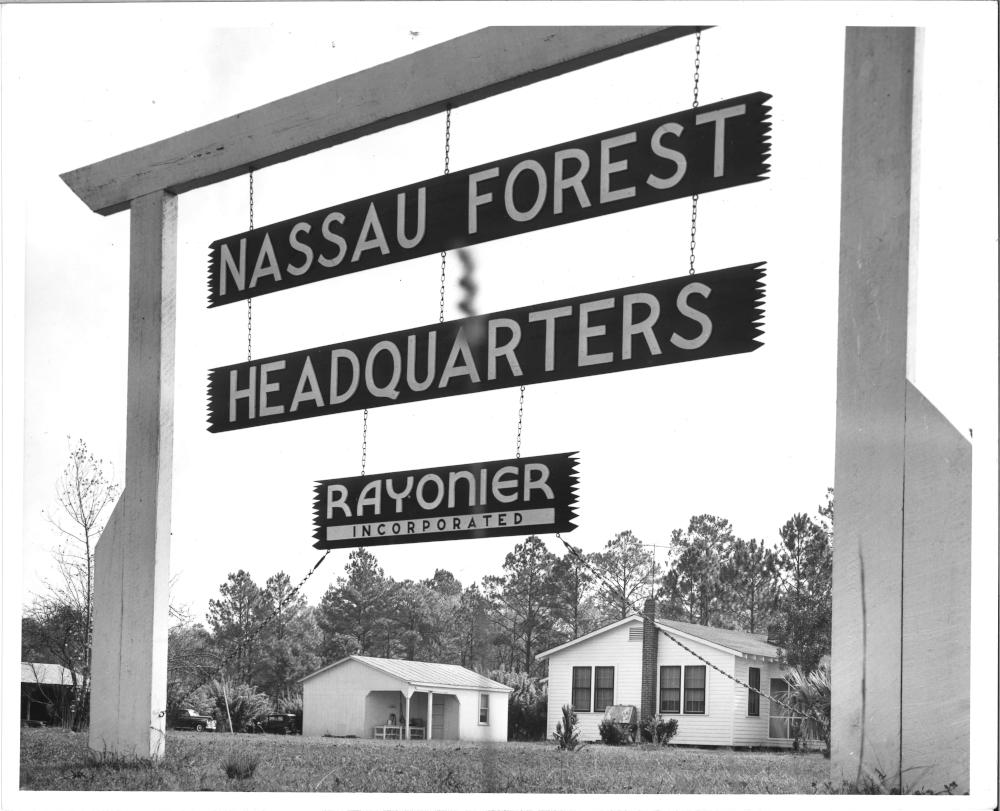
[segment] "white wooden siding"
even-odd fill
[[[405,689],[405,684],[399,680],[353,660],[349,660],[308,680],[303,683],[303,734],[318,736],[326,734],[339,736],[354,735],[361,737],[371,737],[373,731],[368,727],[367,711],[371,703],[365,699],[371,691],[399,691]],[[385,716],[389,714],[388,703],[381,701],[386,705]]]
[[[398,720],[405,715],[405,698],[403,693],[408,687],[407,683],[361,663],[349,660],[303,683],[303,734],[312,736],[333,735],[354,735],[361,738],[371,738],[373,726],[384,724],[392,712]],[[434,692],[434,706],[444,706],[444,739],[479,741],[507,741],[508,700],[506,692],[454,688],[448,692]],[[423,718],[428,725],[431,720],[427,710],[427,691],[420,688],[411,696],[410,717]],[[490,696],[490,722],[486,725],[478,724],[480,692],[488,692]]]
[[[562,705],[571,703],[572,667],[615,666],[615,686],[614,703],[640,705],[642,647],[629,637],[630,629],[641,628],[641,621],[635,620],[549,656],[549,698],[547,720],[547,736],[551,737],[557,723],[562,721]],[[706,714],[664,714],[664,718],[677,718],[679,732],[672,742],[679,744],[715,746],[790,746],[790,740],[768,738],[768,700],[761,697],[759,717],[747,716],[747,689],[706,665]],[[714,665],[743,682],[748,682],[748,666],[760,667],[762,691],[768,694],[770,678],[781,678],[781,670],[776,663],[756,661],[726,653],[696,640],[684,639],[684,643]],[[657,656],[656,706],[659,706],[659,667],[673,665],[682,667],[705,664],[659,633]],[[599,726],[604,712],[577,712],[581,741],[600,740]]]
[[[676,718],[678,722],[678,733],[671,743],[694,745],[731,746],[733,738],[733,681],[705,665],[706,677],[706,714],[664,714],[664,718]],[[672,665],[687,666],[705,664],[662,634],[658,634],[657,679],[657,690],[656,705],[659,706],[659,667]],[[727,673],[733,673],[736,657],[693,640],[685,639],[684,644]],[[684,697],[682,685],[681,703],[683,711]]]
[[[637,620],[618,627],[549,656],[549,693],[547,719],[547,737],[551,737],[557,723],[562,721],[562,705],[571,703],[572,667],[614,666],[614,704],[640,704],[642,644],[629,643],[629,628],[643,625]],[[581,741],[600,740],[599,725],[605,713],[601,712],[577,712]],[[591,689],[593,694],[593,679]]]

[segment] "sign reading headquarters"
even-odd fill
[[[496,537],[516,534],[568,532],[575,528],[576,459],[568,453],[539,456],[320,481],[316,485],[314,501],[315,547],[325,549],[470,538]]]
[[[349,411],[647,367],[752,351],[760,346],[764,266],[762,262],[483,315],[216,368],[209,372],[209,431],[217,432]]]
[[[461,247],[656,203],[763,180],[769,167],[769,94],[756,92],[460,171],[218,240],[210,245],[209,306],[220,305],[350,273]]]

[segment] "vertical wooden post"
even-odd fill
[[[426,731],[425,740],[432,740],[433,715],[433,692],[428,689],[427,696],[427,715],[425,732]]]
[[[95,602],[93,702],[89,740],[90,749],[120,755],[159,759],[164,755],[170,522],[172,471],[173,392],[177,197],[165,192],[154,192],[131,202],[129,301],[129,335],[125,489],[110,526],[98,545]]]
[[[926,706],[927,696],[955,690],[968,696],[968,645],[952,645],[920,649],[922,656],[958,659],[946,665],[920,668],[908,646],[956,619],[953,634],[968,639],[970,533],[968,515],[971,464],[968,443],[922,397],[906,376],[916,357],[908,321],[915,302],[915,279],[911,279],[911,188],[914,165],[915,54],[916,32],[910,28],[848,28],[845,54],[840,277],[839,288],[832,655],[832,779],[884,779],[888,787],[937,788],[952,779],[967,788],[968,741],[960,774],[949,755],[950,775],[927,768],[926,751],[905,743],[920,735],[934,739],[942,708],[918,721],[913,708]],[[950,593],[931,588],[940,565],[949,570]],[[934,672],[964,670],[965,684],[939,681]],[[962,728],[961,700],[947,702],[959,715],[948,720]],[[947,545],[945,561],[931,551]],[[967,697],[963,728],[968,728]],[[937,718],[931,729],[919,726]],[[924,595],[912,587],[922,583]]]
[[[410,740],[410,727],[411,723],[410,714],[410,701],[413,689],[408,687],[405,693],[405,717],[406,721],[405,726],[405,739]]]

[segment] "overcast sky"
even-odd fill
[[[702,39],[700,99],[703,104],[759,90],[773,95],[771,176],[764,182],[706,194],[699,207],[697,269],[705,271],[758,261],[767,262],[764,346],[755,353],[529,387],[525,395],[523,453],[577,452],[580,459],[579,521],[569,539],[589,553],[626,528],[649,544],[662,544],[693,515],[706,512],[729,518],[737,535],[774,542],[780,525],[795,512],[814,512],[833,480],[840,141],[844,20],[861,21],[825,6],[714,6],[708,18],[632,6],[573,5],[573,23],[718,22]],[[45,519],[71,438],[81,438],[124,479],[128,214],[93,215],[59,178],[58,174],[493,23],[566,23],[565,4],[485,10],[481,7],[302,5],[197,6],[4,7],[4,169],[20,182],[20,197],[4,196],[4,237],[23,200],[23,505],[23,576],[29,594],[49,571],[55,535]],[[207,433],[205,388],[207,369],[246,359],[246,303],[206,309],[207,245],[248,227],[248,182],[244,176],[180,196],[171,571],[177,580],[173,599],[201,614],[229,572],[244,567],[259,582],[281,569],[297,580],[319,556],[310,543],[312,482],[360,472],[361,413],[349,413],[220,434]],[[991,431],[988,389],[995,343],[996,41],[992,26],[977,24],[975,7],[888,3],[864,20],[884,24],[926,24],[919,259],[917,383],[960,430]],[[456,170],[691,107],[694,39],[687,37],[458,109],[452,115],[451,168]],[[682,275],[687,269],[690,202],[679,200],[475,246],[479,312],[490,312]],[[253,349],[258,358],[432,323],[437,319],[439,259],[430,256],[262,297],[254,302]],[[444,167],[444,115],[438,115],[255,173],[256,226],[437,176]],[[369,416],[368,473],[506,458],[514,455],[518,391],[507,390],[376,409]],[[424,578],[445,567],[466,584],[497,571],[518,537],[377,548],[374,553],[393,578]],[[305,589],[313,603],[342,570],[348,551],[334,552]],[[459,317],[458,262],[448,266],[446,318]]]

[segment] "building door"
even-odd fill
[[[432,733],[432,739],[442,740],[444,737],[444,696],[435,696],[436,699],[432,707],[432,725],[431,729]]]

